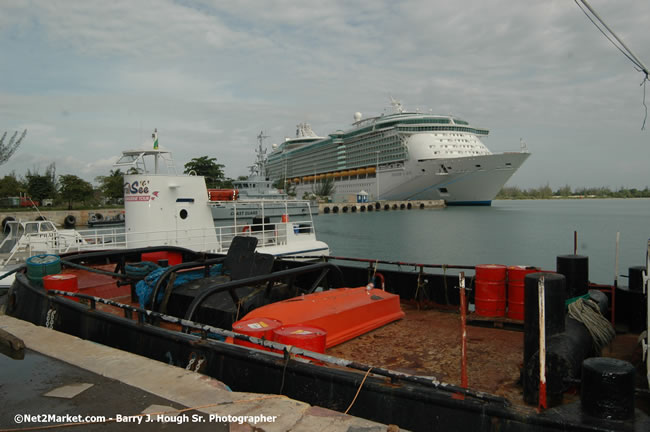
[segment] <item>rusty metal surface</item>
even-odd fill
[[[402,308],[407,313],[405,318],[328,350],[327,354],[352,360],[360,361],[398,371],[421,375],[433,376],[442,381],[457,385],[461,385],[461,334],[460,315],[454,312],[435,310],[418,310],[415,306],[403,304]],[[521,388],[517,384],[523,359],[523,333],[488,328],[470,327],[467,330],[468,383],[470,388],[505,397],[515,404],[523,405]]]

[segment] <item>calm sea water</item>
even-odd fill
[[[406,261],[427,264],[475,265],[480,264],[532,265],[555,271],[556,255],[573,254],[575,230],[578,234],[577,253],[589,257],[589,275],[592,282],[613,283],[615,271],[616,235],[620,231],[619,256],[619,274],[627,275],[629,266],[645,265],[647,242],[650,237],[650,199],[587,199],[583,200],[529,200],[493,201],[492,207],[450,207],[443,209],[430,209],[394,210],[366,213],[322,214],[315,218],[318,239],[329,243],[332,255]],[[627,279],[619,278],[619,283],[627,286]]]

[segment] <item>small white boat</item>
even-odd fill
[[[258,237],[258,251],[276,256],[320,256],[330,254],[327,244],[316,239],[311,203],[307,201],[280,199],[255,199],[225,201],[214,198],[207,188],[204,177],[195,175],[176,175],[171,152],[159,149],[124,151],[114,167],[125,168],[128,173],[124,178],[125,186],[124,193],[125,219],[124,238],[111,240],[129,248],[162,245],[170,245],[184,247],[197,251],[226,253],[233,238],[238,235]],[[167,173],[160,173],[163,163],[167,168]],[[101,243],[107,239],[96,239]],[[153,171],[147,168],[153,166]]]

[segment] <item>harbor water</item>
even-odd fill
[[[319,215],[315,220],[318,238],[330,245],[331,255],[403,261],[426,264],[470,265],[493,264],[538,266],[546,270],[555,270],[557,255],[571,254],[574,250],[574,231],[577,231],[577,253],[589,257],[589,280],[598,283],[613,283],[615,274],[616,236],[620,231],[619,252],[619,275],[627,275],[629,266],[645,265],[647,242],[650,237],[650,199],[559,199],[555,200],[495,200],[491,207],[449,207],[442,209],[429,209],[395,210],[375,212]],[[627,285],[627,278],[619,277],[619,285]]]

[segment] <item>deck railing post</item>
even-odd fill
[[[539,369],[539,401],[538,406],[539,410],[547,408],[546,388],[546,372],[545,368],[546,358],[546,346],[545,323],[545,295],[544,276],[542,275],[538,281],[538,299],[539,321],[539,360],[540,364]]]
[[[464,389],[468,387],[467,367],[467,340],[466,317],[466,313],[467,307],[466,307],[465,284],[465,279],[464,272],[460,272],[459,275],[460,303],[461,325],[461,385]]]

